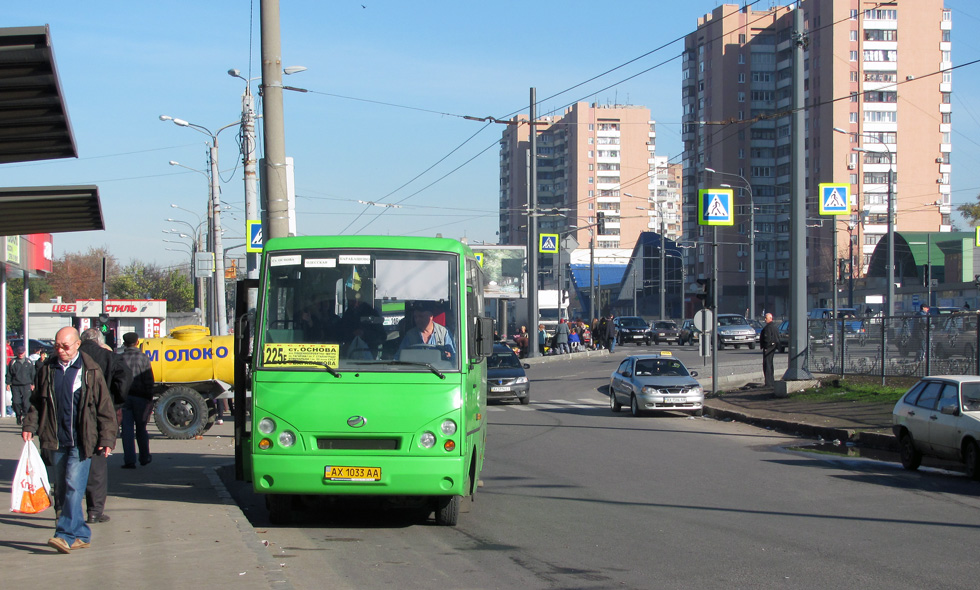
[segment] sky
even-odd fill
[[[302,73],[284,77],[284,83],[310,92],[284,92],[286,154],[294,159],[297,227],[300,235],[339,234],[440,235],[496,244],[500,125],[466,120],[463,116],[505,118],[528,109],[530,87],[537,88],[538,115],[559,112],[576,101],[647,106],[657,124],[657,154],[680,161],[680,39],[696,28],[697,19],[722,3],[715,0],[606,2],[563,0],[461,2],[385,0],[287,0],[280,7],[283,66],[306,66]],[[103,246],[123,264],[136,260],[168,266],[190,261],[189,240],[165,231],[189,233],[206,215],[208,187],[205,175],[167,163],[172,160],[202,172],[207,168],[207,136],[158,119],[165,114],[214,130],[239,120],[245,82],[225,73],[233,67],[251,79],[261,76],[259,0],[139,2],[57,1],[8,3],[0,13],[0,27],[50,25],[58,71],[76,142],[79,158],[0,166],[0,180],[5,186],[98,185],[106,231],[56,234],[55,257]],[[953,79],[953,147],[951,176],[953,204],[976,201],[980,183],[980,119],[980,64],[956,69]],[[245,242],[243,174],[235,126],[218,135],[225,249]],[[974,0],[946,0],[953,13],[953,64],[980,60],[980,44],[967,33],[980,25],[980,8]],[[401,204],[397,209],[364,205],[358,201]],[[762,0],[754,8],[767,8],[774,2]]]

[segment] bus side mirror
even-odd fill
[[[476,337],[475,341],[476,347],[476,357],[481,358],[486,358],[492,355],[494,340],[494,318],[480,317],[476,319]]]

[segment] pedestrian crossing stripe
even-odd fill
[[[558,253],[559,234],[541,234],[539,237],[539,253],[549,253],[554,254]]]
[[[850,214],[850,198],[849,194],[850,184],[828,183],[819,183],[819,190],[820,197],[819,202],[819,215],[846,215]]]
[[[262,253],[264,240],[263,241],[262,222],[258,220],[248,220],[246,223],[246,234],[248,237],[248,241],[246,245],[246,251],[250,253]]]
[[[698,225],[721,226],[734,226],[733,207],[734,198],[732,189],[699,189]]]

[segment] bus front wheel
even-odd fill
[[[266,504],[269,514],[269,520],[272,525],[287,525],[291,523],[292,519],[292,512],[293,496],[280,494],[270,494],[266,496]]]
[[[460,510],[461,496],[443,496],[436,499],[435,518],[436,524],[440,526],[456,526]]]

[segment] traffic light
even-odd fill
[[[109,316],[105,313],[101,313],[98,317],[96,326],[105,337],[108,333],[110,328],[108,324],[109,320]]]
[[[596,224],[597,226],[597,234],[601,235],[605,235],[605,212],[597,212],[596,218],[597,220]]]
[[[713,308],[712,279],[708,278],[703,279],[697,279],[698,286],[701,286],[701,292],[697,293],[697,298],[701,300],[703,307],[709,309]]]

